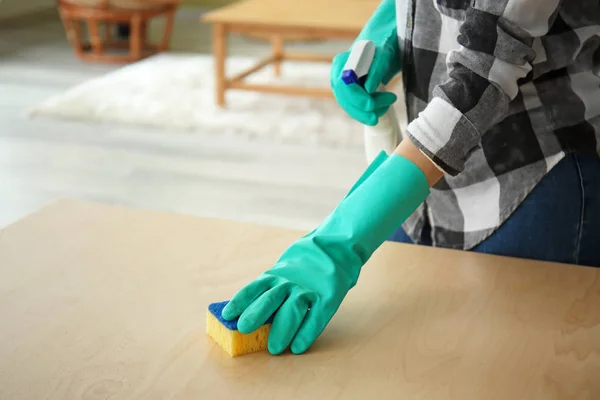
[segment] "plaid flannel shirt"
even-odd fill
[[[594,0],[396,0],[397,30],[403,53],[403,77],[408,120],[405,134],[433,161],[445,172],[444,178],[435,186],[427,200],[402,226],[417,243],[427,222],[431,229],[431,239],[436,246],[464,249],[472,248],[488,237],[505,221],[543,177],[567,154],[578,152],[598,154],[600,138],[600,1]]]

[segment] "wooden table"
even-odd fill
[[[205,335],[205,309],[208,303],[229,298],[234,291],[268,267],[301,232],[239,223],[67,201],[54,204],[0,232],[0,399],[308,399],[310,395],[320,399],[555,399],[600,399],[600,278],[598,269],[540,263],[388,243],[379,250],[365,268],[361,278],[314,347],[304,355],[258,353],[231,359]]]
[[[171,37],[175,13],[180,0],[57,0],[58,8],[69,41],[76,55],[83,60],[96,62],[125,63],[134,62],[160,52],[167,51]],[[158,44],[150,44],[147,26],[155,17],[165,17],[166,23],[162,38]],[[131,30],[128,40],[113,40],[111,29],[115,26],[128,26]],[[110,51],[127,49],[129,53],[121,54]],[[87,29],[82,29],[82,23],[86,25]]]
[[[277,77],[281,73],[281,62],[286,60],[314,62],[331,62],[333,56],[320,54],[299,54],[284,51],[284,39],[289,35],[335,39],[355,39],[379,4],[380,0],[334,0],[322,1],[318,0],[292,1],[270,0],[243,0],[205,14],[201,20],[213,25],[213,52],[215,63],[216,105],[225,106],[225,94],[228,89],[246,90],[291,95],[310,96],[332,98],[331,89],[305,86],[251,84],[244,81],[250,75],[269,65],[274,65],[274,72]],[[227,78],[225,68],[225,60],[227,56],[227,41],[229,33],[271,35],[272,54],[249,69]]]

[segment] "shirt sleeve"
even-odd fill
[[[561,0],[474,0],[460,29],[458,41],[461,46],[459,50],[450,52],[447,57],[448,80],[434,88],[431,100],[424,110],[408,125],[406,134],[431,160],[447,173],[454,176],[463,171],[468,154],[481,142],[481,137],[487,130],[506,116],[509,104],[518,94],[518,81],[530,74],[536,54],[533,48],[534,39],[545,35],[555,19]]]

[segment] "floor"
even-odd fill
[[[27,115],[28,108],[79,83],[114,70],[119,66],[85,64],[75,58],[66,41],[58,16],[53,9],[33,15],[0,22],[0,227],[11,223],[49,203],[61,198],[72,198],[194,215],[249,221],[308,230],[320,222],[335,206],[365,167],[363,154],[359,151],[290,147],[279,145],[233,142],[182,132],[148,130],[126,126],[93,124],[43,119],[30,120]],[[201,10],[184,8],[178,13],[171,51],[210,53],[210,28],[198,22]],[[231,54],[253,54],[266,49],[266,43],[234,36],[231,41]],[[348,47],[345,43],[296,43],[311,50],[335,53]],[[152,27],[152,35],[158,35],[160,23]]]

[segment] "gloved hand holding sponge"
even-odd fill
[[[238,318],[237,327],[242,334],[253,332],[273,317],[268,340],[268,350],[273,354],[279,354],[289,347],[294,354],[304,353],[321,334],[336,312],[349,290],[356,285],[362,268],[372,255],[426,198],[430,189],[428,177],[418,165],[398,153],[388,155],[383,152],[368,167],[349,192],[330,215],[314,230],[289,246],[274,265],[235,294],[222,311],[222,316],[226,321]],[[356,84],[347,85],[341,81],[342,70],[349,52],[338,55],[333,63],[331,74],[334,93],[339,104],[355,119],[366,124],[375,124],[395,100],[393,93],[374,93],[378,86],[390,80],[400,69],[400,57],[396,34],[394,1],[384,0],[357,40],[371,40],[376,46],[375,58],[364,88]]]

